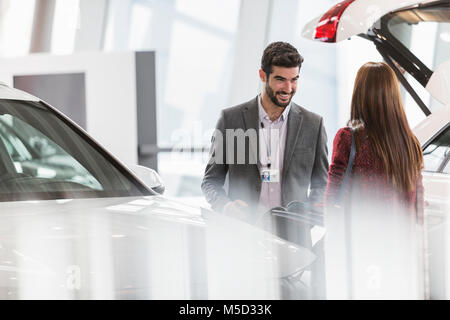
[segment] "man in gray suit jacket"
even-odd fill
[[[322,203],[323,192],[326,186],[328,166],[327,153],[327,139],[322,117],[299,106],[291,101],[296,91],[299,72],[303,59],[294,47],[284,42],[276,42],[269,45],[264,52],[259,73],[263,86],[262,93],[248,102],[223,110],[217,124],[211,149],[211,158],[206,168],[201,190],[214,210],[234,215],[246,214],[252,216],[258,210],[266,210],[276,206],[285,206],[293,200]]]

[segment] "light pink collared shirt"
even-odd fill
[[[283,163],[286,140],[288,115],[292,104],[288,105],[278,119],[271,121],[269,117],[263,108],[260,95],[258,98],[259,112],[259,169],[266,168],[270,156],[271,162],[270,169],[275,169],[279,170],[279,182],[262,182],[259,204],[259,210],[266,211],[271,208],[278,206],[281,206],[281,178],[283,167]]]

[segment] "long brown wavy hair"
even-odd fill
[[[383,169],[391,180],[395,188],[400,191],[412,191],[415,187],[416,181],[423,165],[423,156],[420,144],[410,128],[403,107],[398,82],[394,72],[385,62],[368,62],[359,69],[355,81],[351,105],[351,117],[349,124],[364,127],[373,152],[381,161]],[[361,143],[361,136],[356,134],[357,145]]]

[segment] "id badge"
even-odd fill
[[[269,169],[266,168],[261,170],[261,181],[263,182],[272,183],[279,182],[279,170]]]

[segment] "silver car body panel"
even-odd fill
[[[422,147],[423,147],[433,138],[442,131],[446,127],[450,120],[450,104],[445,107],[441,108],[434,112],[421,122],[412,129],[414,133],[418,139]]]
[[[1,203],[0,220],[0,298],[33,299],[128,299],[280,299],[279,285],[283,278],[297,274],[315,260],[315,255],[308,250],[294,245],[249,224],[209,211],[205,211],[157,196],[90,199],[72,199],[41,201],[7,202]]]
[[[0,99],[17,100],[29,101],[33,101],[37,102],[42,100],[24,91],[12,88],[5,84],[1,82],[0,83]]]

